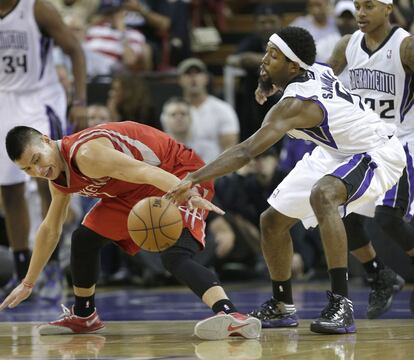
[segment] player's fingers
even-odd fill
[[[23,298],[15,297],[15,298],[8,306],[8,308],[13,308],[17,306],[19,304],[21,304],[19,303],[25,299]]]
[[[12,294],[11,294],[1,303],[0,307],[0,311],[4,310],[5,308],[9,306],[9,305],[13,300]]]
[[[212,211],[220,215],[224,215],[225,213],[225,211],[213,204],[211,204],[211,208],[210,211]]]

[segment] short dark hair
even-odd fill
[[[9,157],[13,162],[20,159],[28,143],[32,141],[34,137],[40,138],[43,134],[33,128],[25,126],[17,126],[9,131],[6,137],[6,149]]]
[[[165,109],[168,105],[173,104],[179,103],[180,104],[184,104],[190,107],[190,105],[188,101],[187,101],[182,97],[176,96],[174,96],[170,98],[163,104],[163,109]]]
[[[310,33],[306,30],[302,28],[290,26],[282,29],[278,34],[283,40],[290,48],[302,61],[308,65],[312,65],[315,61],[316,53],[316,47],[314,39]]]

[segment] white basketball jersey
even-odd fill
[[[26,91],[34,90],[47,85],[58,82],[56,71],[54,67],[52,56],[53,40],[49,37],[42,34],[36,22],[34,15],[34,5],[36,0],[20,0],[12,11],[0,20],[0,91]]]
[[[384,120],[397,126],[399,135],[403,132],[413,128],[414,124],[414,115],[413,111],[414,97],[414,80],[412,74],[407,74],[402,64],[400,56],[400,49],[402,41],[411,34],[401,28],[394,27],[382,44],[373,52],[368,49],[365,42],[364,33],[358,30],[350,38],[346,51],[346,55],[349,71],[351,92],[360,95],[367,104]]]
[[[310,67],[305,76],[294,79],[286,88],[282,98],[294,97],[304,100],[313,100],[321,107],[324,117],[320,125],[314,128],[300,129],[295,129],[288,132],[290,136],[311,141],[329,150],[343,154],[356,154],[370,151],[384,144],[396,130],[395,126],[383,122],[372,110],[365,106],[359,96],[351,94],[334,74],[329,66],[316,63]]]

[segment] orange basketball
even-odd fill
[[[181,234],[183,227],[182,217],[179,209],[172,203],[165,199],[158,197],[148,197],[138,202],[130,211],[128,219],[128,230],[131,237],[136,244],[143,249],[152,252],[160,252],[175,244]]]

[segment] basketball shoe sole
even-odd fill
[[[234,336],[240,336],[249,339],[254,339],[260,336],[261,328],[261,323],[259,319],[241,314],[230,314],[220,313],[201,321],[196,324],[194,332],[197,337],[204,340],[219,340],[228,338]]]

